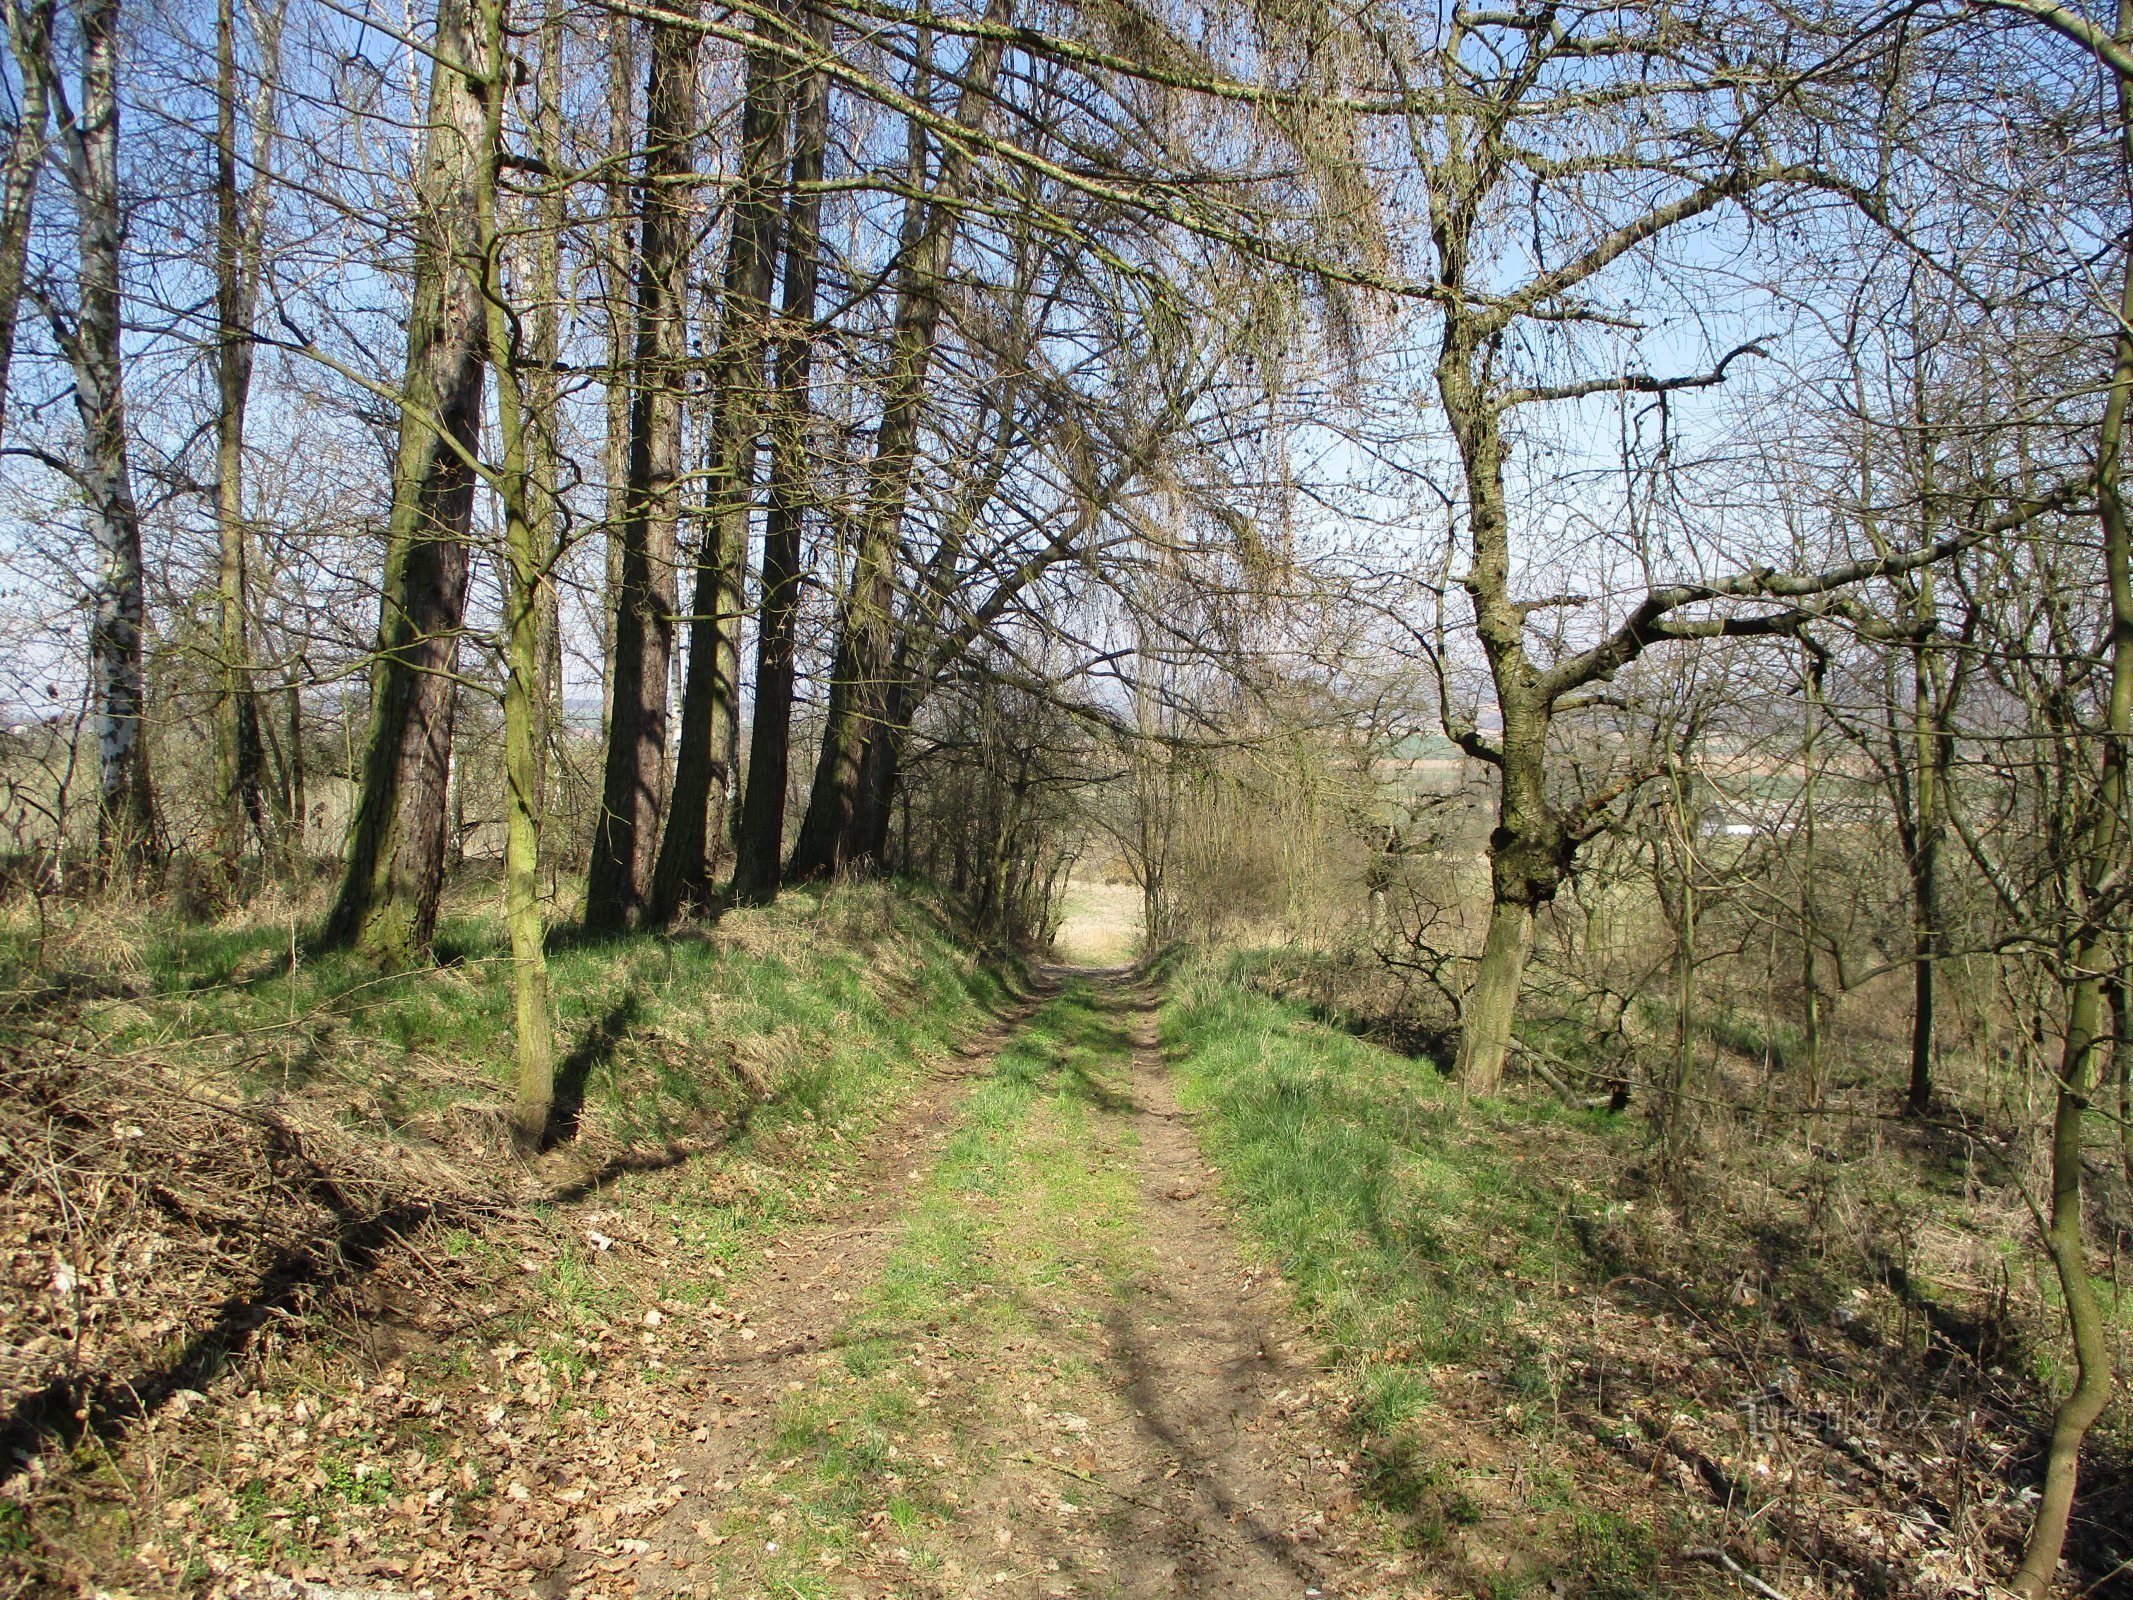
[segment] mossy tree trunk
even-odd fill
[[[493,478],[503,522],[503,625],[506,822],[504,868],[505,910],[512,955],[517,1075],[513,1122],[522,1147],[537,1148],[546,1132],[554,1099],[554,1055],[549,986],[538,885],[543,797],[539,739],[545,701],[541,624],[542,590],[553,556],[545,532],[549,522],[534,503],[526,376],[514,336],[521,319],[506,299],[496,182],[504,149],[504,113],[509,70],[507,0],[478,0],[486,130],[477,199],[487,336],[495,367],[499,456]]]
[[[2129,1185],[2133,1185],[2133,967],[2129,967],[2126,948],[2122,943],[2118,955],[2118,967],[2110,983],[2110,1005],[2113,1022],[2112,1031],[2122,1171]]]
[[[544,558],[538,577],[537,626],[543,693],[538,704],[535,732],[543,830],[561,798],[560,743],[564,730],[562,620],[555,568],[568,530],[559,429],[562,413],[562,240],[568,223],[565,185],[558,176],[542,176],[529,210],[533,338],[525,381],[528,466],[528,508]],[[563,77],[566,70],[564,12],[561,0],[548,0],[542,12],[533,133],[535,158],[547,175],[561,172],[564,130]]]
[[[2123,456],[2129,410],[2133,410],[2133,247],[2125,257],[2112,375],[2099,432],[2095,483],[2107,592],[2109,685],[2100,726],[2101,761],[2096,791],[2088,799],[2078,872],[2078,921],[2066,951],[2066,1023],[2055,1088],[2051,1146],[2051,1194],[2043,1240],[2059,1284],[2076,1366],[2076,1380],[2053,1416],[2042,1492],[2013,1588],[2027,1600],[2042,1600],[2054,1583],[2075,1498],[2083,1442],[2108,1403],[2114,1386],[2112,1334],[2103,1317],[2089,1266],[2083,1212],[2083,1138],[2087,1112],[2109,1055],[2106,988],[2122,973],[2122,956],[2108,913],[2114,883],[2125,867],[2129,759],[2133,761],[2133,536],[2124,496]],[[2133,77],[2121,71],[2117,83],[2122,161],[2133,174]],[[2121,47],[2133,40],[2133,0],[2119,0],[2116,37]]]
[[[445,873],[452,739],[458,694],[455,670],[466,600],[476,462],[488,352],[481,288],[486,270],[478,217],[487,137],[474,16],[467,0],[438,0],[422,161],[418,176],[413,296],[376,658],[371,677],[371,710],[340,890],[324,931],[327,943],[350,946],[384,967],[425,960],[433,937]]]

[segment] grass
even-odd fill
[[[2024,1527],[2038,1425],[2065,1386],[2064,1339],[2049,1273],[2022,1272],[2035,1247],[2005,1168],[1929,1125],[1894,1124],[1878,1113],[1790,1120],[1758,1090],[1797,1056],[1800,1041],[1746,1013],[1698,1020],[1720,1052],[1692,1154],[1676,1172],[1661,1169],[1647,1117],[1567,1110],[1554,1097],[1469,1099],[1434,1067],[1367,1042],[1270,993],[1303,988],[1284,955],[1258,952],[1181,964],[1164,1011],[1163,1038],[1246,1225],[1279,1265],[1351,1383],[1353,1424],[1375,1465],[1375,1496],[1403,1516],[1445,1587],[1483,1594],[1551,1583],[1610,1599],[1712,1585],[1680,1552],[1773,1526],[1800,1530],[1747,1554],[1780,1565],[1806,1557],[1835,1586],[1878,1548],[1929,1571],[2005,1572]],[[2079,1570],[2102,1581],[2122,1558],[2128,1427],[2121,1404],[2090,1438]],[[1835,1417],[1931,1468],[1928,1485],[1879,1483],[1801,1417]],[[2129,1318],[2114,1266],[2098,1290],[2120,1331]],[[1574,1028],[1534,1029],[1580,1065]],[[1963,1453],[1943,1441],[1991,1436]]]
[[[277,1096],[335,1120],[351,1149],[422,1148],[459,1170],[465,1190],[493,1195],[498,1216],[429,1227],[326,1309],[361,1321],[382,1310],[414,1381],[441,1393],[509,1398],[509,1427],[603,1438],[609,1406],[657,1407],[685,1375],[638,1355],[649,1296],[676,1329],[707,1319],[720,1286],[778,1229],[817,1210],[849,1175],[852,1153],[913,1085],[1016,996],[1014,967],[968,945],[937,901],[888,883],[808,891],[675,937],[560,944],[552,957],[566,1091],[584,1097],[574,1137],[530,1171],[507,1153],[495,1112],[511,1085],[508,971],[484,884],[457,885],[441,930],[439,967],[382,979],[339,956],[313,956],[271,916],[199,930],[152,909],[82,911],[30,930],[22,913],[0,925],[0,989],[13,990],[9,1022],[66,1038],[83,1061],[147,1059],[229,1094]],[[402,1453],[431,1448],[450,1421],[402,1409],[346,1434],[347,1460],[324,1453],[324,1433],[279,1451],[252,1429],[157,1430],[82,1459],[79,1500],[48,1494],[36,1512],[36,1531],[0,1521],[0,1573],[44,1538],[128,1551],[159,1526],[172,1483],[184,1485],[186,1539],[161,1533],[158,1560],[215,1551],[298,1562],[328,1555],[327,1542],[380,1527]],[[343,1347],[330,1326],[293,1321],[271,1326],[238,1366],[263,1396],[260,1427],[289,1429],[303,1395],[340,1390],[346,1372],[373,1370],[375,1349]],[[205,1314],[252,1286],[233,1275],[209,1292],[120,1301],[130,1316]],[[441,1516],[488,1502],[491,1484],[451,1478]],[[228,1410],[232,1386],[199,1378]],[[342,1416],[367,1415],[373,1401],[355,1398]]]
[[[623,1144],[658,1143],[730,1119],[761,1083],[774,1079],[784,1114],[834,1118],[878,1092],[883,1064],[944,1046],[1008,997],[1012,971],[973,955],[935,902],[888,884],[790,891],[768,910],[732,913],[711,931],[557,944],[550,957],[564,1096],[582,1096],[601,1129]],[[201,927],[154,910],[69,909],[48,926],[20,906],[0,915],[0,985],[111,1053],[151,1053],[232,1078],[247,1094],[318,1092],[348,1096],[351,1115],[428,1132],[458,1103],[497,1101],[513,1075],[508,945],[490,885],[475,878],[457,885],[439,926],[436,967],[383,976],[343,952],[315,952],[305,945],[303,925],[256,913]]]
[[[1580,1190],[1572,1173],[1535,1156],[1570,1139],[1604,1148],[1616,1135],[1603,1118],[1546,1104],[1468,1101],[1434,1069],[1319,1022],[1300,1004],[1272,999],[1239,979],[1263,973],[1264,961],[1186,963],[1173,977],[1161,1032],[1208,1153],[1222,1171],[1247,1227],[1273,1259],[1352,1389],[1351,1420],[1372,1470],[1372,1495],[1406,1522],[1408,1543],[1448,1581],[1471,1593],[1526,1593],[1552,1580],[1575,1593],[1621,1597],[1650,1592],[1657,1559],[1606,1511],[1579,1504],[1556,1457],[1552,1428],[1559,1369],[1539,1331],[1551,1298],[1587,1277],[1572,1217],[1604,1213],[1609,1202]],[[1466,1406],[1474,1373],[1492,1378],[1485,1406]]]
[[[293,1349],[247,1380],[258,1387],[208,1431],[167,1441],[156,1476],[183,1495],[177,1521],[153,1504],[114,1511],[142,1462],[88,1485],[99,1501],[81,1520],[40,1512],[47,1533],[128,1552],[152,1529],[170,1563],[230,1560],[288,1568],[342,1561],[353,1547],[411,1561],[436,1526],[477,1527],[508,1511],[511,1481],[523,1472],[547,1504],[539,1473],[551,1455],[598,1489],[586,1507],[650,1496],[708,1395],[690,1352],[717,1310],[703,1304],[847,1174],[852,1151],[911,1075],[940,1065],[936,1042],[962,1013],[938,992],[933,1016],[868,986],[842,993],[845,1036],[815,1043],[841,1069],[802,1077],[823,1092],[743,1128],[710,1159],[619,1177],[599,1198],[606,1211],[544,1206],[506,1234],[440,1228],[421,1242],[429,1257],[463,1272],[473,1304],[446,1308],[446,1322],[472,1314],[471,1330],[437,1335],[385,1374],[397,1399],[382,1409],[342,1349]],[[932,1586],[959,1571],[951,1530],[957,1494],[998,1452],[1014,1390],[1070,1394],[1097,1372],[1038,1333],[1098,1329],[1103,1301],[1144,1265],[1134,1177],[1117,1118],[1130,1043],[1116,1010],[1076,984],[1030,1018],[967,1097],[877,1279],[857,1282],[825,1368],[777,1399],[764,1452],[717,1501],[718,1537],[704,1554],[743,1593],[805,1597],[847,1592],[832,1574],[862,1564]],[[926,951],[901,937],[870,959],[924,962]],[[647,1307],[659,1308],[662,1360],[648,1359]],[[610,1252],[585,1242],[592,1223],[627,1237]],[[979,1347],[1003,1354],[982,1373],[965,1354]],[[408,1496],[425,1502],[417,1522],[399,1509]],[[719,998],[738,1007],[766,1002],[728,991]]]
[[[1434,1070],[1322,1025],[1291,1004],[1276,1001],[1206,969],[1187,969],[1177,980],[1164,1014],[1164,1042],[1183,1070],[1187,1103],[1209,1114],[1202,1132],[1288,1279],[1300,1290],[1339,1357],[1368,1361],[1369,1406],[1389,1423],[1426,1387],[1421,1376],[1432,1363],[1521,1353],[1516,1293],[1494,1285],[1507,1275],[1546,1279],[1567,1264],[1560,1192],[1495,1135],[1505,1123],[1526,1127],[1571,1116],[1546,1106],[1469,1106]]]

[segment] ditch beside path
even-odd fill
[[[544,1595],[869,1596],[1358,1596],[1402,1593],[1403,1565],[1382,1522],[1358,1503],[1336,1396],[1288,1313],[1285,1287],[1241,1246],[1158,1049],[1155,991],[1122,973],[1061,969],[1047,974],[1048,995],[973,1048],[890,1121],[844,1212],[783,1234],[762,1269],[736,1281],[714,1330],[671,1360],[699,1367],[701,1408],[670,1466],[672,1505],[636,1539],[608,1541],[593,1517],[568,1560],[536,1585]]]

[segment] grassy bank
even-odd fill
[[[2046,1296],[2007,1273],[1982,1282],[1975,1261],[2021,1262],[2018,1196],[1988,1192],[1942,1150],[1894,1146],[1875,1119],[1707,1150],[1688,1187],[1658,1185],[1642,1117],[1565,1109],[1551,1097],[1469,1102],[1431,1066],[1355,1038],[1255,989],[1263,961],[1190,963],[1173,979],[1163,1038],[1245,1223],[1287,1277],[1342,1370],[1378,1500],[1407,1517],[1412,1541],[1447,1588],[1466,1593],[1630,1595],[1705,1589],[1725,1581],[1690,1551],[1722,1547],[1787,1592],[1964,1594],[2009,1565],[2021,1535],[2059,1337]],[[2122,1557],[2125,1431],[2122,1405],[2091,1447],[2080,1564],[2101,1580]]]
[[[382,975],[344,952],[315,952],[305,937],[317,905],[291,901],[202,926],[156,910],[88,907],[46,916],[19,904],[0,914],[0,988],[13,1027],[117,1059],[156,1059],[205,1077],[248,1099],[309,1093],[336,1096],[384,1130],[433,1134],[456,1108],[495,1105],[507,1092],[513,1070],[508,945],[490,881],[462,882],[440,921],[436,967]],[[583,1100],[599,1132],[632,1144],[701,1131],[767,1074],[790,1102],[867,1095],[871,1057],[925,1046],[929,1032],[953,1032],[1001,997],[1005,969],[974,958],[940,903],[886,885],[794,891],[769,910],[731,913],[711,929],[598,941],[553,940],[551,973],[565,1093]]]
[[[702,931],[559,947],[553,961],[567,1095],[578,1104],[556,1148],[530,1167],[510,1154],[501,1116],[511,1068],[502,932],[477,884],[444,923],[438,968],[387,978],[309,952],[270,917],[203,929],[110,912],[8,932],[0,1139],[29,1156],[9,1175],[0,1245],[9,1285],[3,1380],[14,1449],[28,1458],[0,1496],[0,1552],[18,1589],[121,1577],[139,1593],[190,1592],[228,1565],[345,1563],[409,1492],[436,1504],[485,1504],[504,1480],[478,1447],[452,1462],[446,1422],[401,1405],[410,1395],[467,1388],[544,1397],[539,1426],[568,1429],[641,1410],[668,1380],[657,1362],[618,1374],[604,1360],[652,1304],[684,1328],[766,1233],[834,1196],[857,1146],[901,1096],[1016,995],[1013,969],[967,946],[940,905],[888,885],[800,893]],[[514,1435],[472,1425],[508,1457]],[[596,1377],[617,1392],[587,1403],[581,1387]]]

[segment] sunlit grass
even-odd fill
[[[550,957],[562,1085],[614,1139],[653,1143],[737,1116],[774,1082],[777,1102],[765,1121],[837,1120],[877,1098],[896,1069],[944,1051],[1010,996],[1008,968],[972,954],[935,905],[904,887],[860,885],[790,892],[768,909],[731,913],[711,929],[600,941],[554,940]],[[106,1052],[138,1054],[229,1077],[249,1093],[319,1091],[348,1096],[352,1112],[396,1126],[438,1117],[460,1102],[494,1102],[508,1091],[514,1069],[511,990],[502,920],[487,903],[493,886],[472,880],[457,887],[440,922],[434,967],[383,974],[344,952],[318,950],[309,940],[311,918],[264,913],[201,926],[155,908],[77,908],[36,917],[19,905],[0,915],[0,988],[18,996],[17,1007]]]
[[[1605,1143],[1614,1133],[1595,1117],[1553,1106],[1467,1099],[1430,1064],[1397,1055],[1314,1018],[1304,1006],[1271,998],[1240,981],[1259,965],[1250,959],[1186,962],[1173,976],[1161,1034],[1204,1145],[1240,1206],[1242,1222],[1272,1258],[1352,1391],[1351,1421],[1369,1464],[1372,1497],[1402,1518],[1412,1547],[1433,1558],[1461,1546],[1454,1532],[1478,1524],[1491,1488],[1486,1472],[1443,1447],[1445,1375],[1487,1373],[1507,1398],[1502,1423],[1533,1426],[1549,1414],[1550,1374],[1532,1331],[1536,1294],[1585,1274],[1571,1214],[1581,1203],[1567,1172],[1534,1157],[1552,1135]],[[1507,1593],[1559,1569],[1578,1592],[1626,1596],[1650,1575],[1648,1549],[1629,1545],[1613,1523],[1570,1524],[1561,1492],[1523,1540],[1518,1571],[1465,1576]]]
[[[1164,1043],[1182,1071],[1186,1103],[1207,1113],[1201,1134],[1247,1208],[1252,1223],[1346,1357],[1402,1349],[1417,1364],[1472,1358],[1485,1349],[1510,1345],[1509,1289],[1496,1287],[1506,1267],[1545,1277],[1559,1262],[1560,1195],[1488,1136],[1497,1124],[1556,1116],[1550,1108],[1468,1103],[1435,1070],[1318,1023],[1294,1005],[1275,1001],[1206,969],[1181,972],[1164,1013]]]

